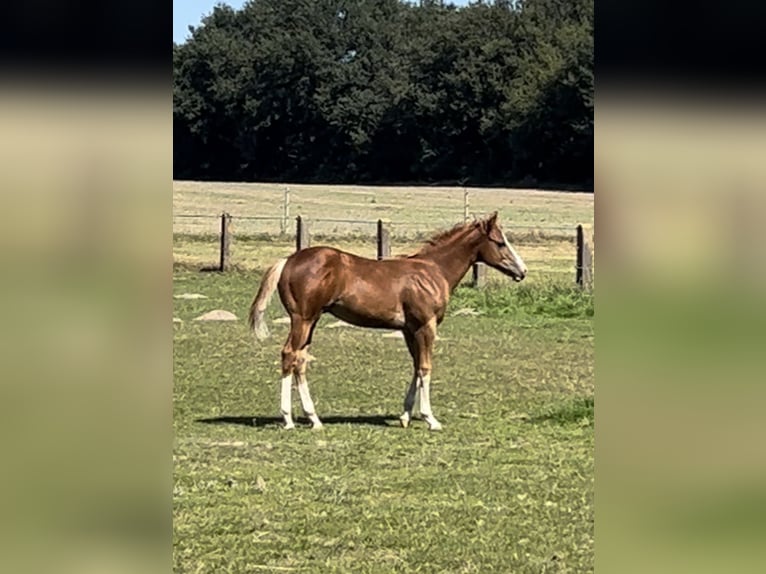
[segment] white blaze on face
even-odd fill
[[[524,262],[518,253],[517,253],[508,240],[503,230],[501,230],[502,235],[503,239],[513,258],[514,263],[521,272],[526,275],[527,271],[527,268]]]

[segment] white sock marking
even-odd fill
[[[315,407],[309,392],[308,383],[305,375],[298,376],[298,389],[303,410],[305,414],[311,421],[314,428],[321,428],[322,424],[315,411]]]
[[[442,428],[440,423],[433,415],[430,402],[430,384],[431,376],[430,373],[420,377],[421,384],[420,389],[420,410],[421,414],[428,424],[430,430],[439,430]]]

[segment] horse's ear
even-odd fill
[[[481,228],[484,233],[487,234],[490,232],[494,225],[497,218],[498,213],[499,212],[495,211],[486,218],[481,220],[480,223]]]
[[[486,223],[486,230],[488,231],[492,229],[495,225],[497,220],[498,215],[498,211],[495,211],[487,218]]]

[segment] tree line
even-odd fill
[[[591,186],[593,179],[593,0],[510,0],[480,1],[461,7],[434,0],[415,3],[396,0],[251,0],[238,10],[218,4],[184,43],[173,45],[174,178],[256,181],[405,183],[409,182]]]

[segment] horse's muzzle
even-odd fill
[[[519,282],[523,280],[526,276],[527,272],[526,268],[520,270],[519,267],[512,263],[505,261],[503,267],[504,267],[503,271],[512,278],[515,282]]]

